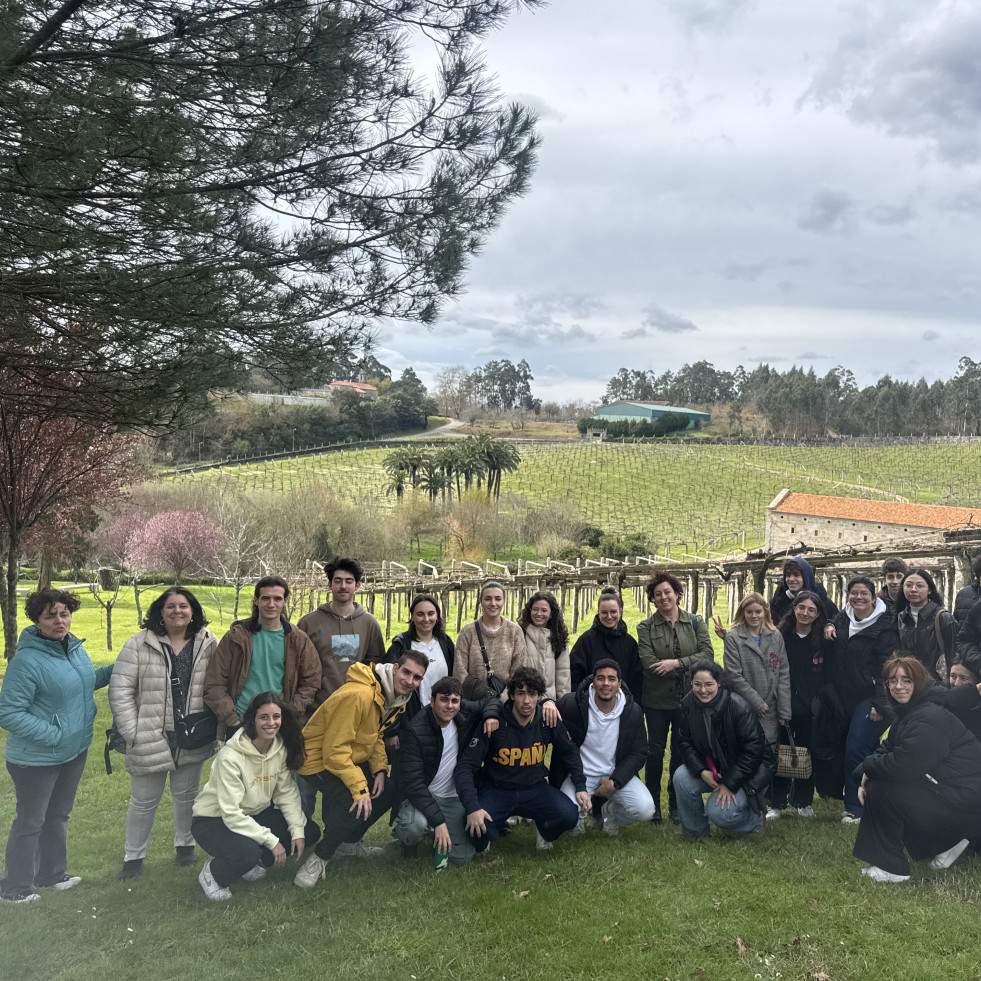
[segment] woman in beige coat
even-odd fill
[[[540,591],[533,594],[525,604],[517,620],[525,635],[525,656],[521,665],[537,670],[545,679],[547,696],[555,700],[571,691],[571,679],[567,629],[558,603],[554,595],[546,591]]]
[[[142,631],[130,638],[119,653],[109,688],[109,700],[117,730],[126,742],[126,768],[130,775],[131,793],[127,814],[124,862],[119,878],[125,880],[141,874],[155,816],[169,774],[174,817],[177,864],[190,865],[194,860],[194,842],[191,832],[192,808],[200,786],[203,764],[216,750],[214,742],[193,750],[177,748],[174,736],[174,697],[171,671],[177,676],[181,694],[180,711],[187,716],[206,710],[203,697],[205,673],[218,641],[208,629],[201,605],[189,590],[175,586],[158,597],[149,607]]]

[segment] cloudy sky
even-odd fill
[[[410,363],[428,384],[439,369],[461,363],[469,368],[493,358],[527,359],[535,375],[534,392],[547,399],[598,398],[619,366],[667,370],[704,358],[721,367],[805,364],[822,374],[841,362],[865,384],[888,372],[898,377],[950,377],[961,355],[981,357],[981,6],[971,0],[794,0],[554,0],[550,7],[516,16],[486,43],[486,55],[506,95],[539,111],[544,142],[531,192],[516,203],[471,269],[469,290],[428,334],[404,327],[382,331],[379,355],[397,372]]]

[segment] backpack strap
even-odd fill
[[[474,625],[485,668],[486,673],[488,680],[493,673],[489,661],[480,627],[479,621],[475,620]]]
[[[941,607],[936,614],[934,624],[938,647],[945,658],[947,652],[946,652],[943,639],[941,625],[941,616],[944,611]]]

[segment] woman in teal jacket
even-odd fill
[[[93,691],[109,684],[112,665],[95,669],[80,640],[70,632],[72,614],[81,606],[77,597],[65,591],[46,589],[33,593],[26,601],[25,612],[33,624],[22,631],[15,656],[10,660],[0,691],[0,726],[8,732],[4,755],[16,792],[16,815],[7,840],[4,878],[0,879],[0,898],[13,902],[28,902],[39,899],[35,886],[67,890],[81,881],[67,872],[67,834],[69,817],[92,737],[96,708]]]

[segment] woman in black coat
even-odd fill
[[[883,669],[889,713],[894,717],[887,739],[857,768],[861,778],[859,796],[864,808],[853,852],[855,857],[870,864],[861,872],[877,882],[899,883],[910,879],[909,860],[930,859],[932,869],[949,867],[967,847],[971,839],[981,835],[981,756],[977,741],[956,717],[929,699],[930,674],[917,658],[901,655],[888,661]]]
[[[810,749],[813,724],[812,705],[814,698],[827,682],[826,657],[828,643],[824,639],[824,629],[827,623],[823,605],[818,594],[802,589],[794,597],[790,611],[777,626],[783,637],[790,670],[791,698],[791,714],[790,728],[796,746]],[[789,803],[796,807],[801,817],[815,817],[813,809],[814,781],[812,776],[806,779],[774,778],[771,807],[778,810],[786,808]]]
[[[900,643],[900,649],[914,656],[926,666],[934,681],[945,684],[945,680],[938,671],[937,667],[940,657],[945,656],[945,663],[949,663],[955,652],[958,633],[958,622],[943,606],[943,601],[929,572],[921,567],[908,572],[902,581],[895,606]]]
[[[884,601],[876,597],[876,587],[868,577],[858,575],[848,582],[846,605],[826,628],[825,637],[834,642],[831,651],[831,681],[843,714],[848,721],[844,750],[843,778],[845,810],[842,823],[859,823],[862,806],[857,794],[858,786],[854,773],[864,758],[874,749],[888,724],[879,708],[885,703],[881,677],[882,667],[899,646],[899,638],[894,615],[889,612]]]
[[[765,797],[776,768],[776,758],[765,737],[756,712],[739,695],[725,688],[722,668],[713,661],[702,659],[692,664],[692,689],[682,701],[679,746],[683,763],[673,774],[679,817],[684,831],[693,838],[704,838],[710,835],[710,823],[732,832],[756,832],[762,829],[766,807]],[[708,800],[703,802],[703,794],[709,794]]]
[[[571,691],[576,691],[583,680],[592,675],[594,664],[599,660],[608,658],[616,661],[620,667],[620,676],[634,697],[638,699],[642,685],[643,669],[639,658],[637,641],[630,635],[622,619],[623,603],[619,591],[614,587],[605,587],[598,597],[598,612],[591,627],[578,638],[570,654]]]

